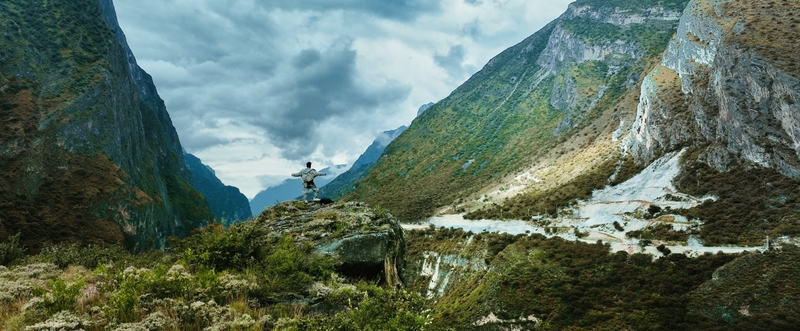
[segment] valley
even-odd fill
[[[410,126],[384,132],[345,174],[323,192],[337,201],[300,202],[297,182],[284,182],[287,202],[265,193],[249,204],[237,188],[224,185],[209,166],[185,151],[151,77],[138,66],[116,20],[112,0],[46,1],[8,0],[0,7],[0,134],[0,329],[13,331],[242,330],[785,330],[800,326],[800,80],[797,57],[790,48],[800,40],[800,4],[790,0],[576,0],[554,21],[497,55],[443,100],[422,106]],[[322,53],[304,50],[292,65],[311,69]],[[342,60],[352,61],[358,52],[346,46]]]

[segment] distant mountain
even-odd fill
[[[213,169],[202,163],[200,159],[191,154],[184,152],[184,157],[188,168],[192,174],[193,185],[206,199],[218,222],[228,225],[249,219],[252,215],[248,200],[237,187],[224,185],[221,180],[217,178]]]
[[[373,166],[380,157],[388,144],[402,134],[408,127],[402,126],[394,130],[386,131],[379,135],[375,140],[354,163],[349,170],[337,177],[337,178],[320,189],[321,196],[337,199],[352,191],[356,182],[364,176]],[[423,111],[433,103],[421,107],[419,112]]]
[[[419,116],[425,111],[434,105],[435,104],[431,102],[423,105],[419,108],[417,113],[417,117]]]
[[[287,178],[278,185],[263,190],[256,195],[249,203],[252,214],[257,215],[261,213],[266,208],[285,201],[296,199],[302,195],[302,184],[298,178]],[[314,181],[318,188],[322,188],[327,184],[336,179],[339,174],[348,167],[345,165],[338,165],[332,168],[328,167],[317,171],[322,173],[326,173],[326,176],[317,177]],[[319,197],[324,197],[321,189]]]
[[[4,0],[0,12],[0,24],[5,32],[0,41],[0,241],[12,234],[21,233],[21,242],[35,251],[45,243],[79,242],[103,245],[123,242],[133,249],[162,248],[168,236],[182,236],[212,220],[214,216],[202,195],[192,187],[192,177],[184,161],[180,142],[163,101],[159,96],[150,76],[139,67],[118,24],[112,0],[38,1]]]

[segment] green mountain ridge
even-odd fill
[[[0,238],[21,232],[21,241],[36,250],[46,242],[77,241],[96,244],[124,243],[135,250],[164,247],[168,235],[184,235],[214,218],[204,198],[192,186],[191,175],[185,165],[177,134],[151,79],[136,63],[117,24],[111,1],[82,0],[78,1],[5,1],[0,4],[0,25],[3,31],[0,44],[0,165],[3,175],[0,181]]]
[[[442,207],[466,200],[476,200],[486,188],[543,160],[555,149],[562,154],[600,144],[584,140],[579,147],[569,145],[586,135],[596,140],[609,139],[609,127],[613,131],[622,119],[631,118],[635,110],[628,107],[626,95],[634,93],[640,75],[666,46],[677,25],[678,13],[664,8],[681,8],[687,1],[651,1],[618,6],[617,2],[583,1],[572,4],[569,11],[525,40],[499,54],[465,83],[414,121],[407,131],[386,148],[385,155],[359,184],[357,189],[349,198],[360,199],[386,207],[406,221],[414,221],[431,215]],[[599,12],[610,12],[620,16],[634,16],[644,12],[654,12],[640,22],[616,25],[603,20]],[[584,162],[586,167],[600,165],[615,153],[605,146],[601,153]],[[404,196],[399,192],[414,192],[414,196]]]
[[[798,38],[798,7],[791,2],[697,1],[579,1],[571,4],[567,12],[538,32],[492,59],[482,70],[412,123],[407,131],[386,148],[385,154],[348,197],[388,208],[403,221],[419,221],[436,214],[459,213],[467,218],[526,219],[540,215],[558,218],[573,215],[572,206],[604,187],[620,184],[666,154],[687,149],[681,164],[682,173],[675,181],[676,192],[721,197],[716,201],[675,211],[675,215],[698,220],[703,224],[697,235],[711,245],[762,245],[766,235],[783,238],[796,235],[800,229],[791,211],[799,197],[782,187],[793,187],[800,176],[800,118],[797,61],[788,47]],[[642,200],[646,204],[660,209],[657,202]],[[742,178],[764,178],[760,183]],[[757,187],[774,187],[778,190],[761,190]]]

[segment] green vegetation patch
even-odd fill
[[[609,23],[598,22],[591,19],[581,17],[577,17],[570,20],[561,21],[560,25],[563,29],[570,32],[590,45],[598,45],[610,43],[617,41],[623,41],[633,43],[639,46],[642,51],[648,56],[654,56],[660,54],[666,46],[670,39],[674,34],[677,27],[677,21],[655,20],[646,20],[645,23],[631,23],[625,26],[620,26]]]
[[[538,234],[527,237],[519,237],[494,257],[490,271],[457,285],[435,304],[433,326],[434,330],[475,326],[475,322],[491,313],[503,320],[515,320],[522,316],[532,316],[539,320],[518,321],[515,325],[530,329],[554,330],[575,329],[610,330],[614,329],[657,330],[699,329],[721,325],[716,321],[688,312],[688,300],[696,288],[711,278],[713,271],[736,257],[731,255],[706,255],[691,259],[675,254],[653,260],[652,256],[643,254],[609,253],[609,246],[566,241],[558,238],[546,239]]]
[[[793,289],[800,288],[800,280],[797,276],[800,271],[800,249],[792,245],[788,245],[782,249],[761,254],[747,254],[720,268],[714,272],[713,277],[694,291],[689,307],[690,311],[702,314],[722,323],[730,323],[730,329],[745,330],[787,330],[793,328],[800,323],[800,293]]]
[[[697,160],[698,149],[693,153],[687,153],[684,157],[682,171],[675,180],[676,187],[681,191],[696,196],[712,195],[717,197],[716,201],[707,201],[692,209],[675,211],[691,219],[699,219],[704,221],[700,234],[706,245],[762,245],[766,236],[776,237],[781,236],[800,236],[800,216],[796,213],[800,208],[800,180],[787,178],[775,170],[744,162],[730,165],[728,171],[720,172]]]
[[[614,9],[624,11],[630,11],[636,13],[647,14],[651,8],[660,7],[672,11],[682,12],[689,1],[687,0],[659,0],[639,1],[617,0],[577,0],[574,5],[587,5],[591,8],[596,9]]]
[[[630,238],[636,238],[646,240],[657,240],[686,243],[689,237],[689,233],[685,231],[678,231],[674,230],[672,225],[667,223],[660,223],[640,230],[630,231],[626,233],[626,236]]]
[[[9,267],[0,265],[0,329],[12,331],[54,329],[53,325],[61,325],[60,330],[232,330],[421,330],[427,319],[424,311],[427,303],[419,294],[402,290],[386,289],[369,282],[346,279],[335,273],[336,259],[315,254],[307,244],[294,242],[291,236],[268,236],[257,228],[242,223],[229,229],[212,225],[184,239],[173,239],[170,250],[133,254],[118,246],[103,248],[95,246],[62,245],[47,247],[40,254],[26,257]]]

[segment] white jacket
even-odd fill
[[[315,169],[311,168],[306,168],[300,171],[301,172],[290,174],[294,177],[300,177],[303,182],[306,183],[313,183],[313,179],[316,177],[321,176],[326,176],[326,174],[317,172]]]

